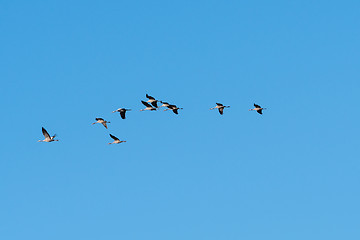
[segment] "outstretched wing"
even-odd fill
[[[151,96],[150,97],[147,93],[146,96],[149,100],[150,99],[155,100],[155,98]]]
[[[109,134],[111,138],[115,140],[119,140],[119,139],[111,134]]]
[[[259,105],[255,104],[254,103],[255,108],[261,108]]]
[[[150,103],[156,108],[158,108],[157,103],[157,101],[154,101]]]
[[[108,129],[106,122],[102,122],[103,126],[107,129]]]
[[[220,114],[223,115],[223,112],[224,108],[218,108]]]
[[[123,110],[120,110],[120,115],[122,119],[125,119],[125,112],[127,111]]]
[[[101,120],[99,121],[104,121],[104,119],[100,118],[95,118],[97,122],[98,121]]]
[[[262,109],[256,111],[260,114],[262,114]]]
[[[144,101],[140,101],[147,107],[152,107],[150,104]]]
[[[171,110],[176,114],[178,114],[178,109],[177,108],[175,109]]]
[[[46,129],[42,127],[42,132],[46,139],[47,138],[51,138],[49,134],[46,130]]]
[[[220,103],[216,103],[218,107],[219,106],[223,106],[224,105]]]

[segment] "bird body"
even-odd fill
[[[112,139],[114,139],[114,142],[110,143],[107,144],[117,144],[122,143],[127,141],[122,141],[120,140],[116,137],[111,134],[109,134]]]
[[[218,105],[216,107],[210,108],[210,110],[217,109],[218,109],[220,114],[223,115],[223,112],[224,108],[228,108],[231,106],[224,106],[224,105],[220,103],[215,103]]]
[[[256,104],[254,104],[254,107],[256,108],[250,109],[248,110],[251,111],[256,111],[260,114],[262,114],[262,110],[265,110],[267,108],[262,108],[262,107]]]
[[[106,121],[102,118],[95,118],[96,122],[92,123],[92,125],[97,123],[101,123],[106,129],[108,129],[107,124],[107,123],[111,123],[108,121]]]
[[[125,119],[125,115],[126,111],[131,111],[131,109],[120,108],[112,112],[114,113],[115,112],[119,112],[122,119]]]
[[[52,135],[54,136],[50,136],[49,134],[43,126],[42,128],[42,132],[45,138],[44,140],[38,140],[38,142],[47,142],[60,141],[56,139],[54,139],[56,136],[56,134]]]

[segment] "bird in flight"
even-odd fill
[[[157,108],[166,107],[170,106],[170,104],[166,102],[161,101],[159,101],[163,104]],[[164,111],[165,111],[165,110],[164,109]]]
[[[110,144],[117,144],[122,143],[127,141],[122,141],[120,140],[116,137],[111,134],[109,134],[112,139],[113,139],[115,140],[111,143],[107,143]]]
[[[251,111],[256,111],[260,114],[262,114],[262,110],[265,110],[267,108],[262,108],[262,107],[256,104],[254,104],[254,107],[256,108],[250,109],[248,110]]]
[[[156,108],[158,108],[157,104],[158,100],[157,100],[153,97],[147,94],[146,93],[146,98],[150,99],[146,102],[148,102]]]
[[[107,124],[107,123],[111,123],[110,122],[106,121],[102,118],[95,118],[96,122],[92,123],[92,125],[97,123],[101,123],[106,129],[108,129]]]
[[[147,107],[144,109],[139,110],[142,111],[148,110],[153,111],[157,109],[155,108],[148,103],[144,101],[140,101]]]
[[[49,134],[43,126],[42,128],[42,132],[45,138],[44,140],[38,140],[38,142],[47,142],[60,141],[56,139],[57,140],[53,139],[56,137],[56,134],[52,135],[54,136],[50,136]]]
[[[176,114],[178,114],[178,110],[180,109],[184,109],[182,108],[180,108],[175,105],[170,105],[166,107],[168,107],[169,108],[164,110],[164,111],[171,110]]]
[[[217,109],[218,109],[219,112],[222,116],[223,114],[224,108],[228,108],[231,106],[224,106],[224,105],[220,103],[215,103],[218,105],[216,107],[210,108],[210,110]]]
[[[112,112],[114,113],[115,112],[119,112],[122,119],[123,119],[127,118],[125,116],[126,111],[131,111],[131,109],[120,108]]]

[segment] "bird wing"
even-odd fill
[[[46,129],[42,127],[42,132],[46,139],[47,138],[51,138],[49,134],[46,130]]]
[[[150,97],[147,93],[146,96],[148,99],[152,99],[155,100],[155,98],[151,96]]]
[[[172,109],[176,108],[176,105],[169,104],[167,107],[170,109]]]
[[[171,110],[176,114],[178,114],[178,109],[177,108],[175,109]]]
[[[151,104],[156,108],[158,108],[157,103],[157,101],[153,101]]]
[[[256,111],[260,114],[262,114],[262,109]]]
[[[98,121],[101,120],[99,121],[104,121],[104,119],[100,118],[95,118],[97,122]]]
[[[254,103],[255,108],[261,108],[259,105],[255,104]]]
[[[109,134],[111,138],[115,140],[119,140],[119,139],[111,134]]]
[[[105,128],[108,129],[106,122],[104,122],[102,123]]]
[[[224,105],[220,103],[216,103],[218,107],[219,106],[223,106]]]
[[[152,107],[150,104],[144,101],[140,101],[147,107]]]
[[[218,109],[220,114],[223,115],[223,112],[224,108],[220,108]]]
[[[125,119],[125,111],[123,109],[121,112],[120,110],[120,115],[122,119]]]

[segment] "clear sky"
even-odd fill
[[[0,98],[2,117],[0,164],[0,239],[13,240],[35,239],[40,240],[96,240],[101,239],[153,240],[217,239],[277,240],[360,239],[360,203],[359,123],[360,1],[304,0],[284,1],[204,1],[84,1],[29,1],[5,0],[0,2],[1,83]],[[177,116],[170,111],[140,112],[146,93],[184,108]],[[41,127],[45,127],[51,134],[58,133],[59,143],[37,143],[42,138]],[[125,121],[112,111],[120,107],[132,108]],[[216,110],[209,111],[218,102],[231,106],[221,117]],[[100,125],[91,125],[97,116],[111,122],[108,130]],[[263,115],[248,111],[255,103],[268,108]],[[109,132],[127,143],[110,145]]]

